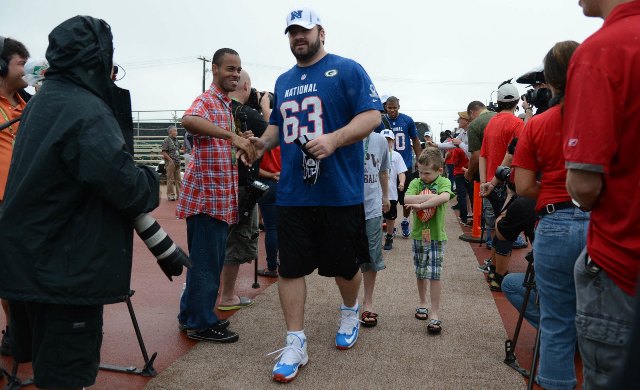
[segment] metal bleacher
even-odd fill
[[[183,110],[164,110],[162,111],[133,111],[134,135],[134,160],[136,164],[150,166],[155,168],[164,162],[161,152],[161,148],[163,141],[167,136],[167,128],[171,125],[175,125],[178,130],[178,138],[182,146],[185,131],[180,122]]]

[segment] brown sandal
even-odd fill
[[[377,319],[378,315],[379,314],[368,311],[364,311],[361,315],[361,319],[363,327],[373,327],[377,325],[378,320]]]

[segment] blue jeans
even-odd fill
[[[536,280],[540,302],[540,321],[541,337],[538,381],[544,389],[573,389],[577,383],[574,364],[576,337],[575,317],[576,313],[576,292],[573,271],[575,262],[586,243],[587,232],[589,221],[589,214],[576,208],[567,208],[541,217],[535,232],[534,248]]]
[[[447,172],[447,177],[450,181],[453,188],[455,181],[454,168],[454,164],[446,164]]]
[[[460,215],[461,222],[467,222],[468,213],[467,206],[467,183],[465,179],[463,174],[458,174],[460,175],[455,175],[456,191],[457,198]]]
[[[276,195],[278,183],[273,180],[261,180],[269,186],[269,190],[258,201],[263,220],[265,231],[265,246],[267,266],[269,270],[277,270],[278,266],[278,246],[277,223],[277,216]]]
[[[634,311],[634,297],[626,294],[612,281],[603,269],[594,274],[585,270],[584,252],[576,259],[574,271],[577,299],[577,307],[576,324],[581,357],[583,362],[584,389],[588,390],[597,389],[610,389],[610,382],[614,375],[624,364],[626,357],[627,343],[629,342],[633,327]]]
[[[501,286],[502,291],[509,302],[520,312],[523,303],[526,289],[524,285],[525,273],[510,273],[504,277]],[[535,302],[535,297],[536,291],[532,289],[530,293],[524,317],[534,328],[538,328],[540,313],[540,308]]]
[[[180,302],[180,312],[178,316],[178,321],[189,329],[202,330],[215,325],[218,321],[214,308],[220,284],[220,275],[224,263],[228,228],[228,224],[204,213],[187,217],[187,235],[189,254],[193,267],[187,271],[186,286]]]

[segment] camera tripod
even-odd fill
[[[505,341],[505,355],[504,363],[511,367],[529,380],[527,390],[533,389],[538,358],[539,358],[540,340],[541,332],[539,322],[537,327],[531,367],[529,371],[521,367],[517,361],[515,353],[521,327],[527,307],[530,295],[533,291],[535,295],[535,304],[539,306],[539,296],[537,292],[535,281],[535,274],[533,264],[533,253],[529,252],[526,257],[528,264],[526,271],[523,285],[525,288],[524,299],[519,311],[519,315],[513,338]]]
[[[132,366],[119,366],[108,364],[100,364],[99,368],[105,370],[140,375],[147,377],[155,377],[157,373],[153,366],[154,361],[157,356],[157,351],[149,359],[147,352],[133,308],[130,297],[134,295],[135,291],[131,289],[128,294],[122,297],[122,301],[126,302],[136,335],[145,364],[142,369]]]
[[[14,361],[11,373],[8,372],[4,369],[0,367],[0,379],[4,375],[7,379],[7,383],[3,389],[4,390],[18,390],[23,387],[33,384],[33,380],[32,378],[22,381],[18,378],[17,374],[18,370],[18,363]]]

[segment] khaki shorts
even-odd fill
[[[258,257],[258,239],[259,235],[258,222],[258,208],[256,204],[249,218],[240,219],[238,224],[230,225],[229,227],[224,264],[241,264],[250,262]]]

